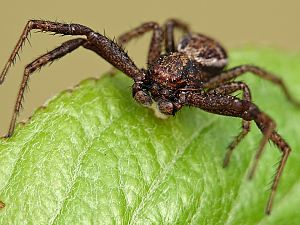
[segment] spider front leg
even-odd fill
[[[222,95],[228,95],[233,93],[239,90],[243,91],[242,99],[251,102],[251,93],[249,88],[245,83],[241,82],[229,82],[231,83],[226,83],[219,86],[211,90],[209,90],[209,93],[218,93]],[[227,149],[223,163],[223,167],[227,167],[230,161],[233,151],[235,148],[248,133],[250,130],[250,121],[244,120],[243,118],[242,123],[242,130],[234,139],[229,145]]]
[[[18,55],[21,48],[24,44],[31,30],[36,29],[46,32],[52,32],[69,35],[84,35],[92,31],[92,30],[84,26],[77,24],[65,24],[48,21],[38,20],[29,20],[25,26],[25,27],[19,39],[2,71],[1,75],[0,76],[0,85],[4,82],[6,75],[9,69],[15,60],[17,55]]]
[[[108,62],[118,69],[125,73],[127,75],[134,79],[139,79],[143,75],[130,58],[124,51],[121,47],[114,42],[108,38],[102,35],[83,25],[77,24],[68,24],[49,21],[39,20],[31,20],[27,22],[27,23],[21,35],[2,72],[0,76],[0,84],[3,82],[10,67],[14,61],[20,49],[24,43],[28,36],[31,30],[36,29],[42,32],[50,32],[58,34],[67,35],[85,35],[90,44],[94,45],[94,48],[97,48],[97,53]]]
[[[251,73],[260,77],[266,80],[268,80],[277,85],[278,85],[286,96],[288,100],[298,107],[300,107],[300,102],[294,98],[281,78],[259,67],[250,65],[242,65],[222,72],[221,74],[214,77],[207,82],[203,85],[203,88],[213,88],[218,86],[223,83],[227,82],[247,72],[251,72]]]
[[[87,39],[80,38],[66,42],[59,47],[40,57],[26,66],[23,78],[15,106],[13,115],[7,137],[11,136],[14,130],[17,117],[20,110],[25,89],[27,85],[30,74],[47,63],[59,58],[74,50],[80,46],[82,46],[93,51],[117,68],[137,82],[142,82],[145,78],[145,73],[139,70],[134,63],[123,50],[123,49],[111,40],[85,26],[78,24],[66,24],[48,21],[38,20],[30,20],[26,25],[22,34],[2,72],[0,78],[0,85],[4,80],[9,68],[13,62],[21,47],[32,29],[37,29],[44,32],[53,32],[66,35],[85,35]]]
[[[10,137],[13,133],[18,115],[20,111],[24,97],[24,92],[26,88],[28,85],[29,78],[31,74],[35,71],[48,63],[53,61],[64,56],[65,55],[73,51],[85,43],[86,43],[86,39],[79,38],[77,39],[69,40],[53,50],[39,57],[25,67],[23,77],[18,94],[14,109],[12,118],[10,124],[9,130],[6,136],[4,137]]]
[[[247,121],[254,120],[258,127],[264,135],[260,143],[259,149],[256,153],[254,162],[252,167],[250,170],[249,177],[252,177],[255,170],[258,162],[266,144],[268,140],[271,140],[279,149],[282,153],[282,156],[274,178],[271,190],[266,209],[266,213],[270,214],[280,178],[282,174],[284,168],[288,157],[291,151],[291,149],[284,139],[275,131],[275,123],[268,115],[261,111],[259,109],[257,106],[250,102],[245,100],[241,100],[235,97],[228,95],[222,95],[214,93],[198,93],[188,92],[182,94],[181,98],[181,102],[185,102],[185,105],[197,107],[209,112],[222,115],[235,117],[239,117]]]

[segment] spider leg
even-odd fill
[[[165,45],[166,51],[167,53],[174,52],[175,50],[174,33],[174,28],[178,28],[182,30],[182,31],[186,33],[190,33],[190,30],[188,25],[181,21],[176,19],[170,19],[166,21],[165,26]]]
[[[241,82],[229,82],[231,83],[226,83],[219,86],[211,90],[209,90],[209,93],[218,93],[224,95],[228,95],[233,93],[239,90],[243,90],[243,94],[242,99],[251,102],[251,93],[249,88],[245,83]],[[233,151],[235,148],[248,133],[250,130],[250,121],[244,120],[243,118],[242,123],[242,130],[234,139],[229,145],[227,149],[223,163],[224,168],[225,167],[229,164]]]
[[[257,114],[257,118],[255,122],[262,132],[264,133],[265,137],[269,136],[268,140],[269,139],[278,147],[282,154],[282,156],[278,166],[276,172],[271,188],[271,193],[270,193],[265,212],[267,213],[265,214],[270,214],[272,209],[273,203],[279,182],[281,176],[287,160],[291,150],[290,146],[287,143],[274,129],[275,129],[275,124],[273,120],[265,114],[261,112]],[[252,178],[256,169],[258,162],[259,159],[264,149],[264,145],[267,143],[267,139],[265,138],[261,141],[258,151],[256,153],[253,165],[251,169],[250,170],[248,177],[250,179]]]
[[[266,80],[268,80],[279,86],[282,90],[286,96],[288,100],[294,104],[298,107],[300,107],[300,102],[295,99],[294,98],[281,78],[259,67],[254,66],[250,65],[243,65],[236,67],[223,72],[219,75],[212,78],[202,86],[205,88],[213,88],[221,84],[222,83],[229,81],[247,72],[250,72]]]
[[[108,38],[100,34],[85,26],[78,24],[68,24],[48,21],[40,20],[29,20],[26,25],[21,35],[2,72],[0,76],[0,85],[4,80],[9,68],[14,61],[21,47],[24,43],[28,36],[31,30],[35,29],[39,30],[43,32],[53,32],[57,34],[68,35],[85,35],[88,41],[96,47],[98,48],[97,53],[103,58],[111,64],[135,80],[139,80],[143,78],[144,74],[136,67],[134,63],[121,47]]]
[[[279,181],[283,171],[285,165],[289,155],[291,151],[291,149],[289,146],[282,138],[279,134],[273,131],[270,137],[270,138],[274,144],[275,143],[282,153],[282,157],[277,168],[277,171],[271,188],[271,192],[269,197],[266,209],[266,213],[269,214],[270,214],[277,189]]]
[[[99,49],[90,43],[85,39],[81,38],[77,38],[77,39],[70,40],[65,42],[60,46],[45,54],[39,57],[25,67],[23,78],[18,94],[14,109],[13,115],[11,120],[9,129],[8,133],[5,137],[10,137],[13,133],[18,115],[20,111],[24,97],[24,93],[28,84],[29,78],[32,73],[43,66],[54,61],[55,60],[60,58],[73,51],[79,47],[81,46],[87,49],[89,49],[93,51],[98,54],[99,54]]]
[[[19,90],[16,102],[14,108],[13,115],[10,124],[9,130],[6,136],[6,137],[10,137],[13,133],[18,115],[20,111],[24,97],[24,93],[26,88],[28,85],[29,78],[32,73],[43,66],[55,60],[60,58],[73,51],[87,42],[87,40],[81,38],[77,38],[77,39],[70,40],[65,42],[60,46],[49,52],[39,57],[25,67],[22,81]]]
[[[185,103],[185,105],[197,107],[209,112],[222,115],[228,116],[239,117],[245,120],[249,121],[254,120],[258,127],[264,135],[261,141],[257,152],[256,153],[253,165],[250,170],[249,177],[250,179],[252,177],[256,168],[261,155],[268,140],[271,140],[279,149],[282,153],[282,156],[274,178],[271,190],[266,209],[266,213],[270,214],[280,178],[282,174],[284,168],[288,157],[291,151],[291,149],[284,139],[275,131],[276,124],[268,115],[261,111],[260,111],[258,107],[252,103],[248,101],[239,99],[230,95],[224,96],[214,93],[198,93],[188,92],[185,94],[183,94],[181,101]]]
[[[154,63],[159,57],[161,53],[163,37],[163,31],[161,27],[155,22],[146,22],[148,23],[144,23],[137,27],[132,30],[125,33],[118,38],[117,43],[123,46],[131,40],[140,36],[149,31],[153,31],[153,33],[148,53],[148,57],[147,61],[148,65],[150,65]]]

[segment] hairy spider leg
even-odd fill
[[[252,101],[251,94],[249,87],[244,83],[239,81],[237,82],[231,82],[223,84],[211,90],[209,90],[209,93],[218,93],[224,95],[228,95],[240,90],[244,91],[243,92],[242,97],[243,100],[246,100],[250,102]],[[227,151],[225,155],[223,163],[223,167],[227,167],[229,163],[234,149],[249,132],[250,130],[250,126],[251,122],[243,119],[242,122],[242,130],[227,147]]]
[[[276,172],[271,189],[271,191],[267,204],[266,210],[266,214],[270,214],[272,209],[273,202],[279,182],[281,176],[287,160],[291,150],[290,146],[287,143],[274,129],[275,129],[275,122],[268,116],[264,113],[260,112],[260,115],[259,113],[255,122],[262,132],[264,133],[265,137],[269,135],[269,138],[279,149],[282,153],[282,156],[278,166]],[[267,139],[261,141],[260,147],[256,153],[254,163],[251,169],[250,170],[248,177],[250,179],[252,178],[256,169],[258,162],[259,159],[263,151],[264,147],[263,145],[267,144]],[[267,127],[265,123],[271,123],[271,125]],[[273,127],[273,129],[269,128]]]
[[[5,137],[10,137],[12,134],[14,130],[16,122],[16,120],[20,111],[24,97],[24,93],[28,84],[29,79],[30,75],[38,69],[47,64],[53,62],[53,61],[62,57],[69,53],[70,53],[76,49],[81,46],[83,47],[91,50],[98,54],[97,49],[98,51],[98,48],[89,43],[86,39],[81,38],[77,38],[77,39],[70,40],[65,42],[60,46],[45,54],[39,57],[30,63],[25,67],[23,77],[18,94],[14,109],[13,115],[11,120],[9,129],[8,133]]]
[[[87,39],[80,38],[68,41],[64,43],[59,47],[41,56],[25,67],[23,78],[15,106],[14,111],[9,130],[6,136],[7,137],[11,136],[14,130],[17,117],[21,107],[24,94],[28,81],[29,75],[37,69],[48,63],[69,53],[82,45],[86,48],[92,50],[114,66],[135,80],[142,80],[144,77],[144,73],[137,68],[133,62],[120,46],[119,46],[111,40],[100,34],[95,32],[89,28],[79,24],[66,24],[48,21],[36,20],[30,20],[26,25],[19,40],[14,49],[0,76],[0,85],[4,80],[9,68],[13,62],[31,29],[38,29],[45,32],[53,32],[66,35],[85,35]]]
[[[165,44],[166,52],[169,53],[175,51],[174,36],[174,28],[179,28],[186,33],[190,32],[188,25],[181,21],[176,19],[170,19],[166,21],[164,31],[164,37],[163,35],[163,31],[161,27],[155,22],[148,22],[141,25],[123,34],[119,37],[117,42],[122,45],[126,44],[131,40],[140,36],[149,31],[153,31],[153,33],[148,54],[148,65],[150,65],[157,60],[161,53],[162,46],[161,45],[164,38],[165,38]]]
[[[203,88],[213,88],[221,84],[231,80],[247,72],[251,72],[251,73],[260,77],[266,80],[268,80],[277,85],[281,88],[288,100],[298,107],[300,107],[300,102],[294,98],[281,78],[259,67],[250,65],[242,65],[222,72],[221,74],[214,77],[207,82],[203,84]]]
[[[0,83],[1,85],[4,81],[7,73],[12,64],[15,62],[16,56],[17,56],[19,51],[24,44],[24,43],[28,37],[29,34],[31,29],[32,23],[29,21],[28,21],[15,47],[14,47],[13,51],[10,56],[3,69],[0,76]]]
[[[13,115],[11,120],[10,123],[9,129],[7,134],[6,137],[10,137],[12,134],[15,128],[16,121],[22,105],[22,102],[24,98],[24,92],[28,84],[30,74],[31,74],[38,69],[50,62],[54,61],[54,60],[62,57],[68,53],[72,52],[84,43],[86,42],[86,40],[81,38],[71,40],[63,43],[62,45],[47,53],[39,57],[35,60],[27,65],[24,70],[23,78],[15,105]]]
[[[79,39],[68,40],[70,41],[65,42],[60,46],[49,52],[39,57],[35,60],[27,65],[24,70],[23,78],[20,86],[16,102],[14,108],[13,115],[10,124],[9,130],[6,136],[6,137],[10,137],[13,133],[18,115],[21,107],[22,107],[22,102],[24,98],[24,92],[28,84],[29,78],[30,75],[35,71],[48,63],[60,58],[73,51],[86,42],[86,40],[81,38],[77,38]]]
[[[118,37],[117,42],[119,44],[122,46],[129,42],[130,41],[135,38],[137,38],[142,35],[149,31],[153,31],[153,35],[152,36],[148,53],[147,61],[148,65],[150,65],[154,63],[159,57],[161,53],[162,47],[163,35],[163,31],[159,24],[155,22],[146,22],[148,23],[144,23],[137,27],[125,33]]]
[[[31,30],[36,29],[42,32],[54,32],[55,34],[70,35],[85,35],[90,43],[94,45],[98,48],[98,54],[107,61],[115,67],[120,70],[127,75],[135,80],[139,80],[143,75],[140,70],[136,67],[134,63],[123,49],[118,45],[108,38],[100,34],[85,26],[78,24],[67,24],[63,23],[40,20],[29,20],[26,25],[22,33],[1,74],[0,79],[0,85],[4,80],[8,70],[15,59],[21,47],[24,43],[28,36]]]
[[[241,82],[232,82],[223,84],[213,89],[209,90],[208,93],[217,94],[227,95],[239,90],[243,90],[243,99],[248,101],[251,102],[251,94],[249,88],[245,83]],[[243,118],[242,123],[242,130],[239,134],[231,143],[228,147],[227,150],[224,160],[223,165],[225,167],[227,166],[230,160],[232,153],[234,149],[247,134],[250,130],[250,121],[244,120]],[[249,173],[249,179],[251,179],[252,178],[254,174],[260,157],[267,141],[263,139],[257,152],[256,153],[255,160],[251,169]],[[275,128],[275,123],[270,118],[270,127],[273,127],[274,130]],[[266,135],[270,137],[271,134]],[[271,132],[271,128],[269,132]]]
[[[188,25],[181,21],[176,19],[170,19],[166,21],[165,26],[165,44],[166,52],[169,53],[177,51],[177,49],[175,49],[174,32],[174,28],[178,28],[182,30],[185,33],[190,33],[190,30]]]
[[[252,176],[262,152],[266,144],[269,139],[279,148],[282,153],[282,157],[279,163],[272,186],[266,209],[266,213],[270,214],[278,185],[281,176],[291,149],[284,139],[274,130],[276,125],[274,121],[267,115],[263,112],[259,110],[257,106],[250,102],[245,100],[241,100],[233,96],[221,96],[218,94],[212,93],[208,93],[202,94],[190,92],[185,97],[186,105],[200,108],[211,113],[235,117],[239,117],[245,120],[249,121],[254,120],[258,127],[264,135],[260,143],[259,149],[256,153],[254,162],[253,166],[250,171],[249,176],[250,178]]]
[[[271,192],[269,197],[266,209],[266,213],[269,214],[271,213],[272,206],[273,202],[273,200],[275,197],[276,192],[278,184],[287,160],[289,155],[291,151],[291,149],[289,146],[283,139],[279,134],[273,131],[270,137],[270,138],[274,144],[275,143],[282,153],[282,157],[277,168],[277,171],[271,188]]]

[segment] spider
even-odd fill
[[[25,67],[23,78],[16,101],[7,137],[12,136],[30,75],[35,71],[45,65],[70,53],[81,46],[94,52],[128,76],[133,79],[132,96],[141,105],[158,109],[156,114],[163,117],[176,114],[183,106],[194,106],[211,113],[242,118],[242,130],[228,146],[223,164],[224,168],[228,165],[233,151],[250,130],[250,121],[254,121],[263,135],[252,166],[249,173],[249,178],[252,178],[261,155],[268,140],[272,141],[282,153],[282,155],[271,189],[265,212],[270,214],[279,181],[291,149],[288,144],[275,130],[276,125],[273,119],[252,102],[250,90],[246,83],[233,80],[237,77],[248,72],[270,81],[279,86],[289,101],[300,107],[299,102],[294,99],[281,79],[259,67],[250,65],[243,65],[226,70],[227,62],[227,54],[224,48],[215,40],[205,35],[191,32],[187,24],[177,19],[170,19],[162,26],[155,22],[147,22],[120,36],[116,42],[86,26],[78,24],[70,24],[40,20],[29,20],[26,25],[0,76],[0,85],[4,81],[8,70],[15,60],[20,49],[26,40],[31,30],[35,29],[42,32],[52,32],[56,34],[77,36],[82,35],[86,38],[76,38],[65,42],[60,46],[36,59]],[[148,69],[139,69],[127,54],[122,47],[129,41],[142,35],[149,31],[153,32],[147,59]],[[180,29],[184,34],[177,46],[174,41],[174,29]],[[242,99],[231,94],[237,91],[242,91]]]

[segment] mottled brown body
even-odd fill
[[[294,99],[281,79],[262,68],[250,65],[243,65],[226,70],[227,62],[227,54],[224,48],[215,40],[202,34],[191,32],[186,24],[176,19],[172,19],[167,21],[163,27],[154,22],[145,23],[134,29],[120,36],[117,43],[85,26],[78,24],[69,24],[40,20],[30,20],[26,25],[13,51],[0,76],[0,85],[4,82],[7,73],[32,29],[36,29],[43,32],[52,32],[64,35],[78,35],[85,36],[85,38],[77,38],[67,41],[60,46],[36,59],[25,67],[23,78],[19,91],[8,133],[5,137],[10,137],[13,133],[17,117],[20,110],[25,90],[28,84],[29,76],[35,71],[45,65],[64,56],[80,47],[90,50],[97,54],[118,69],[133,79],[132,94],[137,102],[148,107],[157,107],[160,115],[173,115],[184,106],[193,106],[211,113],[242,118],[242,130],[228,146],[223,165],[227,167],[234,149],[250,130],[250,121],[254,121],[263,134],[259,148],[256,153],[254,162],[249,174],[250,179],[253,175],[260,157],[268,140],[272,141],[282,153],[282,157],[276,172],[266,210],[267,215],[271,212],[273,201],[282,172],[291,149],[287,143],[275,130],[276,125],[273,119],[259,109],[252,101],[249,87],[245,83],[232,80],[246,72],[250,72],[279,86],[290,101],[300,107],[299,102]],[[123,49],[123,45],[131,40],[140,36],[149,31],[153,32],[148,55],[148,69],[138,69],[133,61]],[[177,45],[174,40],[174,29],[179,29],[186,34]],[[231,95],[237,91],[243,91],[242,99]],[[4,203],[0,202],[0,208],[4,207]]]
[[[184,36],[178,46],[177,50],[185,54],[190,58],[194,60],[202,66],[207,68],[211,68],[213,67],[217,70],[222,70],[227,64],[227,54],[225,50],[218,42],[211,38],[202,34],[195,33],[197,34],[191,34]]]
[[[195,34],[189,33],[184,36],[178,45],[177,51],[168,53],[162,55],[150,66],[148,71],[151,82],[149,90],[153,99],[159,103],[158,105],[160,112],[169,115],[174,115],[181,107],[184,102],[180,101],[180,98],[178,90],[196,90],[200,93],[203,89],[202,84],[210,80],[214,76],[219,74],[227,64],[227,55],[225,50],[214,40],[202,34]],[[167,108],[161,104],[162,100],[164,104],[168,104]]]

